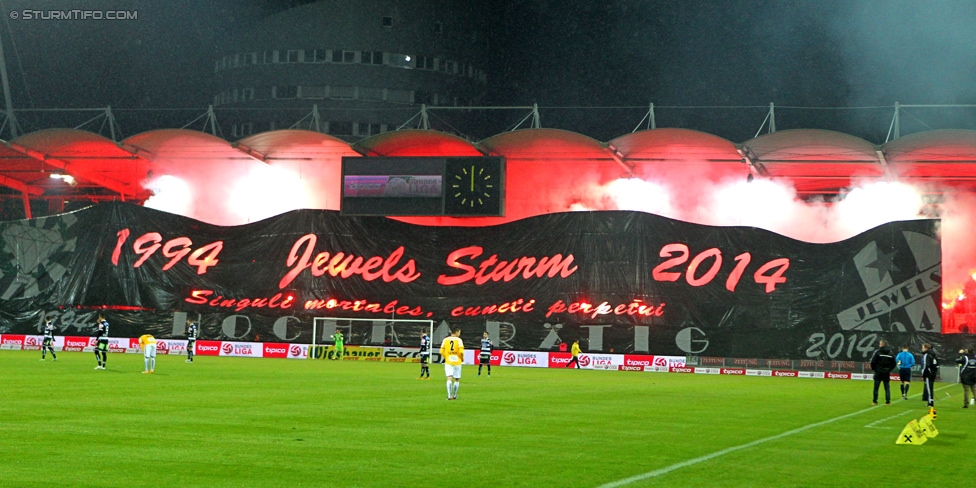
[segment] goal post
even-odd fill
[[[433,338],[435,320],[413,319],[394,319],[378,318],[370,319],[358,318],[314,317],[312,326],[312,340],[309,348],[308,359],[323,359],[327,357],[327,344],[334,344],[332,338],[336,331],[342,332],[345,345],[381,347],[385,345],[396,347],[419,347],[421,334],[427,333],[429,337]]]

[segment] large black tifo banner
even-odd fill
[[[0,333],[36,333],[45,315],[54,318],[60,334],[89,334],[96,312],[105,304],[113,335],[134,337],[146,332],[165,338],[181,338],[187,315],[201,319],[203,339],[310,343],[314,317],[432,319],[437,326],[435,340],[449,328],[461,327],[462,337],[474,341],[487,329],[501,349],[548,350],[578,339],[584,351],[769,358],[863,360],[870,357],[880,337],[915,347],[926,341],[949,347],[950,336],[941,335],[941,253],[934,220],[894,222],[834,244],[807,244],[756,228],[700,226],[640,212],[578,212],[547,215],[492,227],[424,227],[381,218],[343,217],[333,211],[301,210],[244,226],[219,227],[129,204],[111,203],[49,218],[0,224],[3,246],[0,267]],[[394,343],[413,346],[418,339],[412,334],[394,334]],[[352,341],[380,343],[366,332]]]

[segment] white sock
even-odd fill
[[[453,384],[453,396],[456,397],[458,392],[459,386],[459,381],[455,381]]]
[[[149,369],[149,360],[148,358],[144,358],[144,367],[147,372]]]
[[[450,379],[448,379],[446,383],[447,390],[448,396],[449,398],[453,397],[452,392],[452,380]]]
[[[155,366],[155,358],[151,358],[150,361],[150,370],[154,370]]]

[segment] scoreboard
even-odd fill
[[[342,157],[342,189],[340,211],[342,215],[395,216],[444,216],[465,217],[504,216],[505,159],[501,157]]]

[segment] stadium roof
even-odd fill
[[[261,133],[250,136],[237,142],[234,146],[239,150],[262,161],[303,159],[310,160],[348,156],[360,156],[347,142],[329,135],[313,131],[289,129]]]
[[[97,134],[73,129],[51,129],[29,133],[5,144],[0,153],[0,185],[34,196],[57,194],[73,195],[85,192],[92,197],[104,195],[114,195],[122,199],[143,200],[150,195],[140,184],[148,170],[148,161],[123,146]],[[64,180],[63,175],[69,175],[73,178]]]
[[[878,146],[857,137],[832,131],[803,129],[774,132],[737,144],[714,135],[686,129],[662,128],[630,133],[604,143],[578,133],[555,129],[525,129],[499,134],[476,143],[449,134],[426,130],[404,130],[375,135],[353,145],[325,134],[301,130],[281,130],[252,135],[234,144],[204,132],[179,129],[155,130],[136,135],[117,143],[94,133],[72,129],[50,129],[27,134],[0,145],[0,196],[10,198],[97,200],[111,198],[140,201],[150,196],[141,183],[154,174],[163,174],[173,166],[190,167],[214,163],[296,161],[332,168],[344,156],[504,156],[522,171],[543,172],[564,171],[579,163],[599,177],[662,175],[693,169],[703,178],[757,176],[791,181],[800,194],[837,194],[859,179],[898,178],[909,183],[930,185],[934,192],[951,190],[976,192],[976,130],[939,130],[913,134]],[[72,175],[74,186],[50,175]],[[532,184],[544,184],[545,179],[536,174]]]
[[[462,138],[449,134],[435,131],[410,129],[383,133],[361,140],[353,146],[357,151],[368,156],[480,156],[484,155],[474,144]]]

